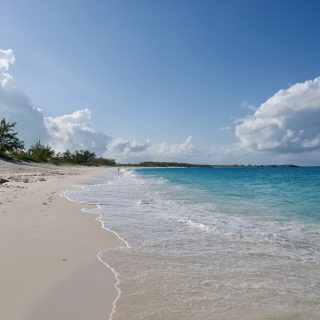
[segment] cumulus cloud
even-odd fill
[[[240,146],[244,149],[250,149],[254,151],[267,151],[275,153],[298,153],[320,149],[320,77],[302,83],[298,83],[287,89],[280,90],[273,96],[261,105],[253,114],[246,117],[239,123],[235,126],[235,133],[239,140]]]
[[[250,110],[251,114],[244,118],[236,120],[232,127],[226,126],[219,130],[230,130],[234,128],[237,140],[235,143],[218,148],[200,149],[193,145],[191,135],[179,144],[161,143],[155,144],[148,140],[142,143],[121,138],[112,138],[96,130],[91,121],[91,112],[87,108],[76,111],[71,114],[54,117],[44,117],[42,111],[32,104],[31,100],[22,92],[16,88],[14,78],[9,74],[10,67],[15,61],[13,51],[9,49],[0,51],[0,118],[5,117],[7,120],[17,122],[17,130],[21,139],[25,141],[27,147],[41,139],[41,142],[49,144],[57,151],[84,149],[89,149],[97,154],[114,158],[118,161],[126,162],[155,161],[184,161],[198,163],[290,163],[314,163],[320,156],[320,78],[296,84],[285,90],[281,90],[257,108],[246,102],[242,106]]]
[[[166,160],[184,160],[193,153],[194,149],[190,136],[180,144],[169,144],[165,143],[157,144],[153,144],[148,140],[142,143],[140,143],[121,138],[112,138],[103,133],[97,131],[94,127],[91,121],[91,111],[87,108],[76,111],[71,114],[54,117],[44,117],[41,109],[34,106],[29,98],[22,92],[15,88],[15,80],[8,72],[11,65],[16,61],[12,49],[7,50],[0,50],[0,118],[5,117],[7,120],[17,122],[17,130],[21,139],[25,141],[26,146],[29,147],[40,139],[42,143],[50,144],[55,151],[64,151],[68,149],[72,151],[79,149],[88,149],[98,155],[103,155],[107,157],[113,157],[121,161]]]
[[[112,139],[106,135],[95,130],[91,122],[91,111],[88,109],[84,109],[76,111],[69,115],[65,115],[57,117],[47,117],[44,119],[47,131],[50,137],[50,142],[53,148],[57,151],[84,149],[88,149],[100,155],[101,154],[105,153],[108,144]]]
[[[48,143],[57,151],[63,151],[67,149],[73,150],[78,149],[88,149],[99,154],[104,153],[111,138],[103,134],[96,131],[93,127],[91,121],[91,112],[87,109],[77,111],[69,115],[65,115],[55,118],[51,117],[45,118],[42,113],[42,110],[33,105],[30,99],[22,92],[15,88],[15,80],[8,72],[11,65],[16,61],[12,49],[0,50],[0,117],[18,123],[16,128],[19,133],[19,137],[25,142],[26,148],[35,143],[40,139],[42,143]]]
[[[20,139],[24,140],[27,146],[37,141],[41,137],[46,141],[48,137],[47,132],[42,114],[32,104],[29,98],[21,91],[15,88],[14,82],[14,78],[8,73],[10,65],[14,63],[15,59],[12,50],[8,49],[9,50],[0,50],[0,118],[6,117],[5,118],[10,121],[17,122],[17,129],[20,134]]]
[[[94,152],[98,155],[116,159],[119,161],[128,162],[126,161],[136,162],[148,160],[166,161],[170,160],[175,161],[182,161],[192,155],[194,151],[191,136],[179,144],[170,144],[164,143],[156,144],[152,144],[150,140],[140,143],[122,138],[112,138],[102,133],[96,131],[91,122],[91,111],[88,109],[84,109],[75,112],[69,115],[65,115],[58,117],[47,117],[44,119],[50,139],[50,145],[57,151],[84,149],[88,149]]]

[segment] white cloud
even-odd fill
[[[113,154],[125,154],[127,155],[131,153],[136,153],[143,152],[149,148],[151,144],[149,140],[144,143],[140,144],[136,142],[135,141],[131,142],[129,140],[122,138],[114,138],[110,143],[107,148],[107,152]]]
[[[40,139],[42,143],[48,143],[57,151],[63,151],[67,149],[75,150],[76,149],[88,149],[99,154],[104,153],[111,138],[102,133],[96,132],[91,123],[91,112],[87,109],[77,111],[69,115],[54,118],[52,117],[44,118],[42,110],[33,105],[29,98],[22,92],[15,88],[14,79],[8,72],[10,66],[15,60],[12,49],[0,50],[0,118],[5,118],[9,121],[17,122],[16,128],[19,133],[19,138],[25,141],[26,148],[35,143]]]
[[[73,150],[78,149],[87,149],[98,154],[104,154],[108,144],[112,139],[106,135],[95,130],[91,122],[91,112],[88,108],[83,110],[79,110],[69,115],[65,115],[58,117],[47,117],[44,119],[50,139],[50,143],[56,151],[64,151],[67,149]]]
[[[260,106],[253,114],[246,117],[236,125],[235,134],[239,139],[241,147],[247,149],[257,151],[269,151],[275,153],[297,153],[320,149],[320,77],[302,83],[298,83],[285,90],[281,90]]]
[[[235,134],[238,140],[233,144],[219,148],[201,149],[193,145],[191,136],[177,144],[163,143],[155,144],[148,140],[141,143],[121,138],[112,138],[96,130],[91,121],[91,113],[89,109],[78,110],[68,115],[44,118],[42,110],[33,105],[29,98],[22,92],[15,88],[14,78],[8,73],[10,67],[15,61],[12,50],[0,50],[0,118],[4,117],[8,120],[17,122],[17,130],[21,139],[25,141],[27,147],[41,139],[41,142],[50,144],[57,151],[81,149],[89,149],[97,154],[115,158],[118,161],[126,162],[155,161],[183,161],[197,163],[290,163],[302,163],[317,164],[320,154],[320,78],[296,84],[285,90],[281,90],[255,110],[247,101],[242,105],[253,113],[245,118],[234,121],[233,125],[219,128],[223,130],[229,130],[235,127]]]
[[[13,87],[14,85],[14,81],[13,77],[9,74],[7,72],[9,69],[10,65],[14,63],[15,62],[15,58],[11,49],[5,50],[1,50],[0,48],[0,87],[2,88],[9,87]]]
[[[0,50],[0,118],[5,118],[9,121],[17,122],[17,129],[20,134],[20,139],[24,140],[27,146],[33,144],[40,138],[45,141],[48,137],[43,118],[42,113],[37,110],[31,103],[29,98],[21,91],[15,88],[14,79],[10,74],[6,73],[9,69],[10,66],[15,60],[12,50],[8,49],[9,50]]]
[[[12,49],[5,50],[1,50],[0,48],[0,72],[5,72],[9,70],[10,65],[14,63],[15,62],[15,58]]]
[[[87,108],[73,112],[72,114],[55,117],[44,117],[41,109],[33,105],[28,97],[23,93],[15,88],[14,78],[8,73],[10,66],[16,60],[11,49],[7,50],[0,50],[0,118],[5,117],[7,120],[17,122],[17,130],[21,139],[25,141],[27,147],[35,143],[40,139],[42,143],[48,143],[57,151],[64,151],[68,149],[72,151],[79,149],[88,149],[98,155],[102,155],[124,161],[163,160],[175,160],[186,161],[187,157],[193,154],[194,148],[191,141],[191,136],[180,144],[169,144],[165,143],[157,144],[153,144],[148,140],[143,143],[139,143],[120,138],[112,138],[103,133],[96,131],[91,121],[91,111]]]

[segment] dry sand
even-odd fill
[[[102,250],[122,245],[119,239],[112,233],[101,228],[100,223],[94,219],[97,217],[80,212],[83,205],[71,202],[59,196],[61,191],[104,174],[105,170],[113,169],[74,167],[59,167],[47,165],[18,165],[6,162],[0,160],[0,178],[4,178],[10,181],[0,185],[0,319],[11,320],[49,320],[66,319],[71,320],[108,319],[112,309],[112,304],[117,295],[114,285],[115,279],[111,271],[97,259],[97,253]]]

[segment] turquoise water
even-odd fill
[[[262,215],[263,216],[272,215],[274,218],[299,219],[313,223],[320,223],[320,167],[282,168],[265,168],[258,167],[254,168],[166,168],[138,169],[137,172],[148,177],[156,177],[165,179],[171,184],[184,187],[184,195],[196,201],[205,202],[214,202],[224,208],[229,207],[231,211],[236,207],[244,214]]]
[[[90,208],[89,212],[98,214],[105,227],[111,229],[127,241],[128,246],[103,252],[100,257],[117,272],[121,294],[111,320],[143,320],[148,319],[171,320],[271,320],[320,319],[320,168],[194,168],[182,169],[169,168],[163,169],[135,169],[109,170],[99,184],[87,185],[80,190],[66,192],[71,199],[98,205],[94,210]]]

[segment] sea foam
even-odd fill
[[[320,300],[320,227],[316,219],[300,215],[297,208],[293,208],[289,198],[294,196],[286,192],[286,199],[281,199],[277,190],[276,179],[268,172],[268,182],[263,171],[259,181],[254,176],[250,182],[247,170],[241,184],[241,172],[237,171],[234,177],[230,171],[224,172],[227,181],[222,181],[221,173],[202,179],[202,185],[196,176],[193,184],[189,176],[190,172],[182,169],[175,173],[151,169],[147,171],[122,170],[106,183],[90,186],[68,193],[70,198],[97,204],[96,208],[88,211],[98,214],[103,226],[115,232],[126,244],[123,248],[100,252],[98,257],[114,271],[117,278],[118,297],[113,310],[112,319],[222,319],[320,319]],[[300,196],[300,208],[312,210],[318,206],[313,203],[304,203]],[[261,191],[253,193],[252,184],[259,189],[260,184],[268,184],[266,194]],[[212,186],[210,179],[217,179],[216,183],[224,184],[226,190]],[[192,174],[201,176],[208,174],[201,170]],[[226,188],[233,186],[232,192]],[[278,194],[273,199],[271,194]]]

